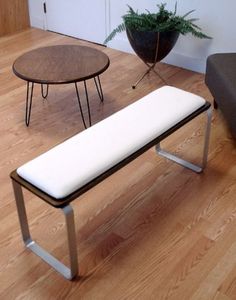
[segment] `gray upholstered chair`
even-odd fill
[[[205,79],[206,84],[214,98],[214,107],[219,108],[222,112],[231,130],[233,136],[236,138],[236,53],[220,53],[218,54],[214,54],[209,56],[207,60],[206,74]]]

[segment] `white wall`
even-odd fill
[[[165,62],[185,68],[201,72],[205,71],[206,58],[210,54],[218,52],[236,52],[236,20],[235,16],[236,8],[236,0],[225,0],[224,2],[217,0],[178,0],[178,13],[181,15],[192,9],[196,9],[192,16],[200,19],[197,23],[203,30],[203,31],[214,38],[212,40],[200,39],[195,38],[190,35],[180,37],[176,45],[169,55],[164,60]],[[122,22],[121,16],[127,12],[127,4],[130,4],[134,9],[138,9],[140,12],[146,9],[153,11],[156,9],[156,3],[166,2],[168,9],[174,10],[176,0],[165,0],[161,1],[157,0],[107,0],[109,9],[109,19],[107,23],[108,27],[108,31],[113,29]],[[28,0],[30,13],[31,25],[40,28],[46,28],[45,19],[42,7],[44,0]],[[124,33],[118,35],[108,46],[125,51],[131,52],[132,50]],[[88,21],[91,21],[92,16],[89,16]]]
[[[28,0],[29,6],[30,22],[32,27],[34,27],[52,31],[98,43],[103,43],[108,33],[108,25],[107,23],[109,18],[108,9],[110,0]],[[46,3],[47,14],[44,13],[43,4]]]
[[[47,7],[46,19],[47,29],[55,32],[59,32],[63,34],[98,43],[103,43],[107,35],[107,5],[107,0],[67,0],[69,1],[61,0],[45,0]]]
[[[42,29],[46,29],[45,18],[43,9],[43,5],[44,1],[42,0],[28,0],[29,7],[30,23],[32,27],[40,28]]]

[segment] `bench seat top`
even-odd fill
[[[165,86],[156,90],[137,101],[87,129],[79,133],[34,159],[25,164],[17,169],[17,174],[22,178],[47,194],[59,200],[69,195],[126,158],[133,153],[156,138],[188,116],[200,108],[205,105],[206,101],[199,96],[170,86]]]

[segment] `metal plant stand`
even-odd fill
[[[134,90],[137,86],[145,77],[146,76],[152,71],[155,75],[161,79],[163,83],[164,82],[167,86],[168,85],[167,82],[158,71],[154,69],[158,61],[156,61],[152,64],[151,65],[145,62],[143,62],[147,65],[148,69],[148,70],[143,73],[145,74],[141,74],[143,75],[138,79],[134,85],[132,85],[132,87]]]
[[[141,59],[145,64],[148,68],[147,71],[145,71],[132,87],[134,90],[140,82],[148,75],[151,71],[158,77],[166,84],[167,84],[166,80],[160,75],[160,73],[155,70],[155,67],[158,61],[159,46],[160,36],[160,32],[157,32],[157,40],[155,53],[155,57],[154,62],[150,64],[146,62],[140,57]]]
[[[131,85],[134,90],[138,84],[151,72],[152,72],[166,84],[166,81],[156,69],[157,63],[167,56],[174,46],[179,37],[179,33],[174,31],[165,31],[161,32],[149,31],[141,31],[134,29],[126,28],[127,37],[133,49],[137,55],[144,63],[148,68],[140,77],[135,84]]]

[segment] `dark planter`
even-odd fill
[[[143,31],[139,31],[132,29],[126,29],[127,36],[130,43],[132,47],[135,52],[144,62],[149,63],[153,63],[155,62],[156,49],[158,37],[158,32],[148,31],[147,32]],[[179,36],[179,33],[174,31],[170,31],[166,32],[159,32],[159,44],[157,60],[156,61],[160,61],[166,56],[167,56],[174,46]]]

